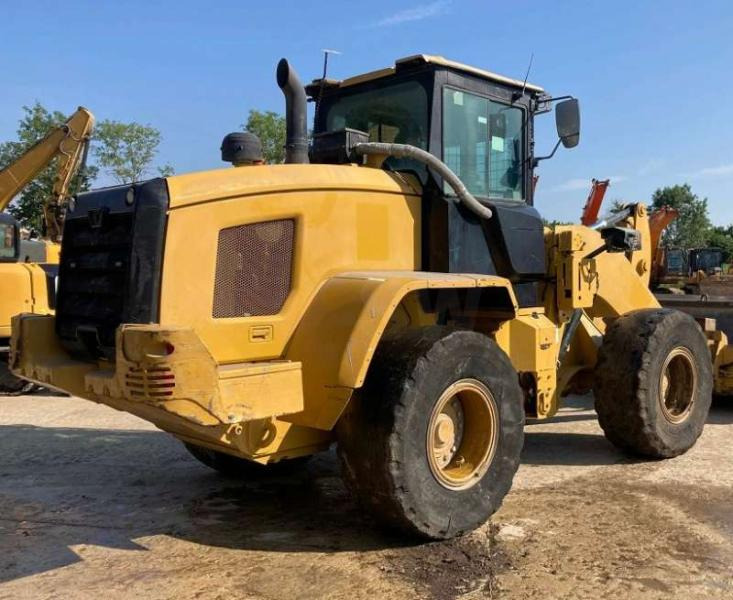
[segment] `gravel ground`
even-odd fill
[[[733,598],[733,401],[716,403],[702,440],[689,454],[669,461],[637,462],[622,455],[606,442],[596,423],[591,398],[576,398],[552,422],[529,423],[522,465],[503,507],[485,527],[457,541],[415,545],[385,534],[359,513],[342,485],[333,453],[322,454],[299,475],[247,483],[224,479],[193,460],[176,440],[134,417],[78,399],[36,395],[0,400],[0,599],[47,598],[257,598],[404,598]]]

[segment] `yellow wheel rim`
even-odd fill
[[[668,355],[665,361],[660,375],[659,390],[659,402],[663,415],[668,422],[675,424],[685,421],[691,412],[696,400],[696,391],[698,375],[694,358],[690,350],[684,347],[676,347]]]
[[[476,484],[487,471],[495,455],[499,434],[499,418],[497,404],[489,389],[482,383],[473,379],[463,379],[449,386],[443,393],[433,409],[427,432],[427,451],[430,468],[437,481],[446,488],[455,490],[466,489]]]

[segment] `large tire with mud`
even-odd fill
[[[497,510],[510,488],[519,463],[524,437],[523,396],[516,373],[505,353],[487,336],[474,332],[434,326],[401,333],[383,340],[377,350],[363,388],[355,395],[337,427],[337,443],[346,482],[362,506],[387,525],[420,537],[434,539],[450,538],[480,526]]]
[[[608,327],[599,352],[594,389],[595,405],[600,424],[607,438],[616,446],[632,454],[655,458],[668,458],[682,454],[692,447],[702,432],[711,405],[713,384],[712,363],[704,334],[691,316],[671,309],[644,309],[619,317]]]
[[[311,457],[307,456],[290,459],[284,459],[278,462],[267,465],[263,465],[247,459],[237,457],[223,452],[219,452],[202,446],[184,442],[185,447],[193,457],[208,467],[229,478],[249,480],[272,476],[289,475],[304,468]]]

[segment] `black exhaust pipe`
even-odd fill
[[[307,102],[305,90],[297,74],[288,61],[284,58],[279,61],[277,68],[277,82],[285,97],[286,103],[286,146],[285,163],[309,164],[307,132]]]

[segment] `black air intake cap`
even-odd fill
[[[248,132],[234,132],[225,136],[222,142],[221,149],[221,156],[223,161],[231,163],[235,165],[244,164],[259,163],[264,161],[262,151],[262,147],[260,139],[255,134]]]

